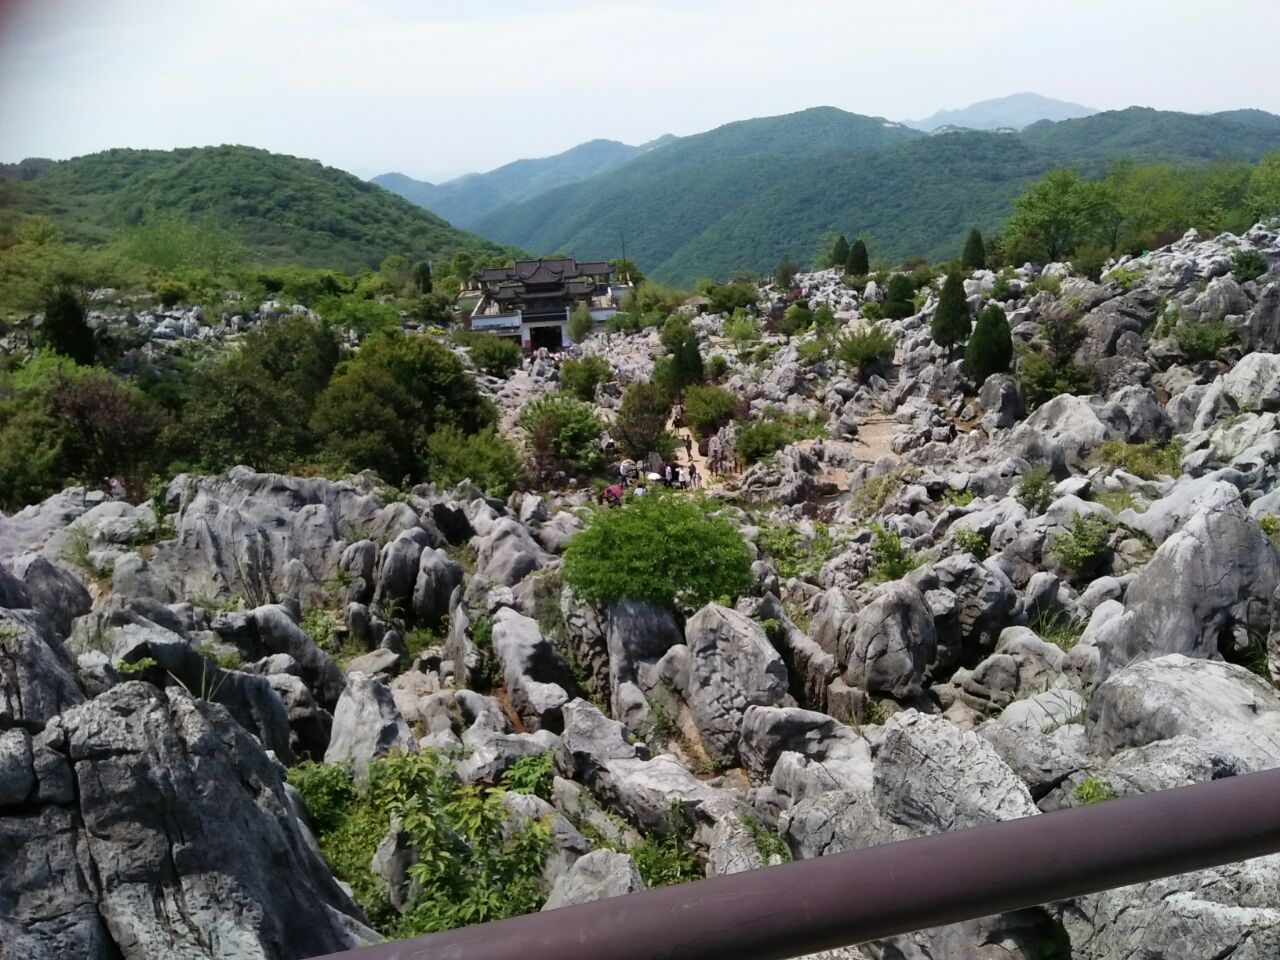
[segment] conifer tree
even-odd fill
[[[962,342],[970,333],[971,323],[962,280],[958,273],[950,273],[944,283],[932,322],[931,333],[935,342],[947,349],[949,354],[955,344]]]
[[[966,348],[965,365],[967,373],[979,387],[993,374],[1007,372],[1013,357],[1013,348],[1010,327],[1004,311],[993,303],[980,312]]]
[[[842,233],[836,240],[831,253],[831,265],[838,269],[844,269],[848,261],[850,249],[847,239]]]
[[[893,275],[888,282],[886,297],[881,306],[881,315],[890,319],[900,319],[911,316],[915,312],[914,299],[915,291],[910,278],[905,274],[898,273]]]
[[[60,286],[51,290],[46,298],[44,317],[41,324],[34,332],[34,338],[38,346],[46,347],[83,365],[93,364],[97,350],[94,334],[86,321],[86,311],[76,292],[68,286]]]
[[[966,242],[962,256],[962,266],[967,270],[985,269],[986,263],[986,256],[984,240],[976,227],[971,229]]]
[[[867,248],[865,242],[860,238],[851,243],[845,266],[848,273],[853,276],[865,276],[869,271],[869,262]]]

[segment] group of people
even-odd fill
[[[687,467],[674,460],[663,460],[656,454],[651,454],[649,460],[644,463],[624,459],[618,466],[617,475],[620,481],[608,485],[599,495],[600,502],[609,505],[617,505],[621,503],[628,487],[634,496],[644,496],[653,485],[660,485],[670,489],[696,489],[702,486],[704,478],[691,458]]]

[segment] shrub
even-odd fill
[[[1056,367],[1051,358],[1043,352],[1031,352],[1024,355],[1019,362],[1018,375],[1029,407],[1034,408],[1061,394],[1081,395],[1092,392],[1094,385],[1092,377],[1085,371],[1070,362]]]
[[[739,423],[735,436],[736,450],[746,464],[750,465],[767,458],[787,444],[788,438],[786,429],[776,421],[766,420],[755,420]]]
[[[850,245],[848,258],[845,264],[846,272],[852,276],[863,277],[869,273],[869,262],[867,246],[862,239],[858,238]]]
[[[713,382],[717,383],[723,380],[728,373],[729,369],[729,362],[723,354],[717,353],[712,355],[708,358],[706,371],[708,379]]]
[[[897,273],[890,277],[887,288],[885,300],[880,306],[881,315],[888,319],[903,319],[915,313],[914,299],[915,290],[910,277],[901,273]]]
[[[400,328],[400,317],[395,307],[355,293],[323,297],[314,307],[326,322],[336,327],[352,330],[361,336],[368,336],[377,332],[394,330]]]
[[[1098,447],[1095,456],[1099,462],[1119,468],[1144,479],[1151,480],[1163,475],[1177,477],[1181,471],[1182,447],[1175,442],[1157,443],[1153,441],[1131,444],[1116,440],[1109,440]]]
[[[979,387],[993,374],[1007,372],[1013,356],[1013,347],[1010,328],[1003,309],[995,305],[990,305],[981,311],[965,352],[965,367],[968,374]]]
[[[990,298],[997,303],[1004,303],[1011,299],[1013,295],[1009,277],[1006,272],[1002,271],[996,277],[990,294]]]
[[[686,390],[684,400],[685,410],[688,421],[697,429],[704,432],[713,431],[726,424],[732,419],[738,405],[738,397],[729,391],[719,387],[709,386],[692,386]]]
[[[837,325],[835,315],[830,306],[823,304],[813,313],[812,325],[817,330],[825,333],[834,330]]]
[[[665,828],[660,835],[644,837],[630,852],[636,864],[637,869],[648,888],[691,882],[705,878],[705,870],[699,862],[692,843],[694,825],[677,800],[673,800]]]
[[[1280,548],[1280,516],[1274,515],[1266,515],[1258,519],[1258,524],[1271,540],[1273,544]]]
[[[952,537],[953,541],[960,550],[971,554],[979,561],[985,560],[989,552],[989,545],[986,539],[979,532],[962,528],[955,530]]]
[[[814,315],[807,305],[797,301],[786,308],[781,322],[778,327],[778,331],[788,336],[793,336],[809,328],[814,323]]]
[[[668,354],[655,366],[654,381],[672,396],[677,396],[689,385],[702,382],[704,378],[704,368],[694,329],[687,320],[672,315],[665,324],[661,336],[661,341]]]
[[[1097,777],[1089,776],[1075,788],[1074,795],[1078,802],[1083,805],[1091,805],[1115,799],[1115,794],[1108,784]]]
[[[1021,477],[1014,491],[1015,499],[1033,516],[1042,513],[1050,504],[1055,481],[1046,468],[1033,468]]]
[[[591,406],[565,395],[546,395],[526,406],[517,422],[529,435],[535,466],[542,472],[557,468],[593,470],[600,458],[596,443],[603,431],[603,427]]]
[[[551,789],[555,770],[551,750],[543,753],[523,756],[502,775],[502,785],[511,792],[538,796],[547,801],[551,801]]]
[[[749,317],[741,314],[736,314],[723,324],[722,331],[723,336],[733,345],[740,358],[747,347],[759,339],[759,328],[755,321]]]
[[[830,348],[830,340],[824,336],[820,336],[813,339],[804,341],[798,344],[796,348],[797,361],[805,365],[812,365],[826,359]]]
[[[1073,519],[1070,531],[1052,535],[1049,539],[1049,552],[1054,559],[1071,572],[1073,581],[1083,583],[1093,580],[1109,553],[1109,540],[1114,527],[1110,520],[1097,514],[1087,515],[1077,514]]]
[[[1175,338],[1186,359],[1192,362],[1218,360],[1222,351],[1235,338],[1235,331],[1225,321],[1203,321],[1201,322],[1180,322],[1175,330]]]
[[[806,579],[816,579],[822,565],[826,560],[833,544],[826,524],[815,524],[816,533],[812,542],[802,539],[795,526],[767,523],[761,526],[757,539],[757,546],[772,562],[779,575],[786,580],[795,577]]]
[[[855,369],[864,375],[870,372],[878,365],[892,359],[895,341],[894,336],[877,322],[872,322],[863,329],[849,333],[837,340],[835,348],[836,357],[850,368]]]
[[[582,343],[594,328],[594,320],[586,303],[581,303],[572,311],[568,324],[568,331],[569,339],[574,343]]]
[[[1269,265],[1265,256],[1259,251],[1255,249],[1249,250],[1237,250],[1232,259],[1232,272],[1238,282],[1242,283],[1257,279],[1267,272]]]
[[[971,328],[971,322],[962,279],[958,273],[950,273],[944,283],[931,325],[931,334],[935,342],[949,350],[968,336]]]
[[[651,382],[637,382],[627,386],[615,422],[610,426],[611,433],[628,456],[637,459],[645,458],[650,452],[659,450],[663,438],[667,433],[666,426],[671,410],[671,400],[666,392]]]
[[[1031,286],[1033,292],[1047,292],[1057,297],[1061,291],[1061,281],[1059,277],[1042,274],[1032,281]]]
[[[898,534],[877,525],[872,526],[873,537],[872,552],[873,564],[870,572],[874,580],[889,581],[900,579],[913,570],[920,566],[921,561],[915,554],[904,547]]]
[[[468,347],[470,357],[478,369],[493,376],[507,378],[520,367],[523,355],[519,344],[512,340],[485,333],[472,335]]]
[[[734,599],[751,585],[751,555],[739,532],[707,503],[654,491],[629,501],[619,508],[596,513],[588,529],[573,538],[564,552],[563,579],[577,598],[601,608],[619,600],[639,600],[674,608],[698,608],[721,596]]]
[[[446,425],[429,435],[426,441],[426,462],[428,479],[443,486],[453,486],[468,478],[489,496],[504,498],[511,492],[520,471],[521,459],[514,445],[491,426],[476,434],[468,435],[455,426]]]
[[[45,300],[43,320],[33,333],[33,339],[37,346],[49,349],[82,365],[89,365],[94,361],[96,354],[96,344],[93,333],[86,321],[85,309],[75,291],[66,286],[60,286],[51,291]]]
[[[774,269],[774,280],[779,288],[786,289],[791,287],[800,267],[785,254]]]
[[[562,362],[559,372],[561,388],[584,401],[589,402],[594,400],[597,387],[608,380],[611,374],[609,363],[603,357],[596,355],[579,360],[569,359]]]
[[[153,292],[164,307],[169,308],[185,300],[188,295],[188,290],[185,284],[178,280],[171,278],[163,278],[155,281],[152,288]]]
[[[708,291],[709,308],[712,313],[731,315],[736,309],[745,309],[756,306],[758,296],[754,284],[747,282],[737,282],[728,284],[715,286]]]

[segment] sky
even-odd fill
[[[599,136],[637,144],[667,133],[687,136],[728,122],[825,105],[896,120],[919,119],[940,110],[1026,90],[1103,109],[1140,105],[1197,112],[1256,106],[1280,114],[1280,84],[1268,82],[1280,33],[1280,0],[1043,0],[872,2],[857,0],[634,0],[626,2],[469,0],[0,0],[0,163],[37,155],[61,159],[114,147],[159,148],[236,143],[312,158],[366,177],[393,170],[436,182],[524,157],[547,156]]]

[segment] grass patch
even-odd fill
[[[1181,471],[1180,465],[1183,454],[1183,448],[1175,442],[1158,443],[1151,441],[1135,444],[1130,444],[1115,440],[1109,440],[1100,445],[1094,456],[1097,463],[1121,469],[1145,480],[1152,480],[1165,475],[1177,478]]]

